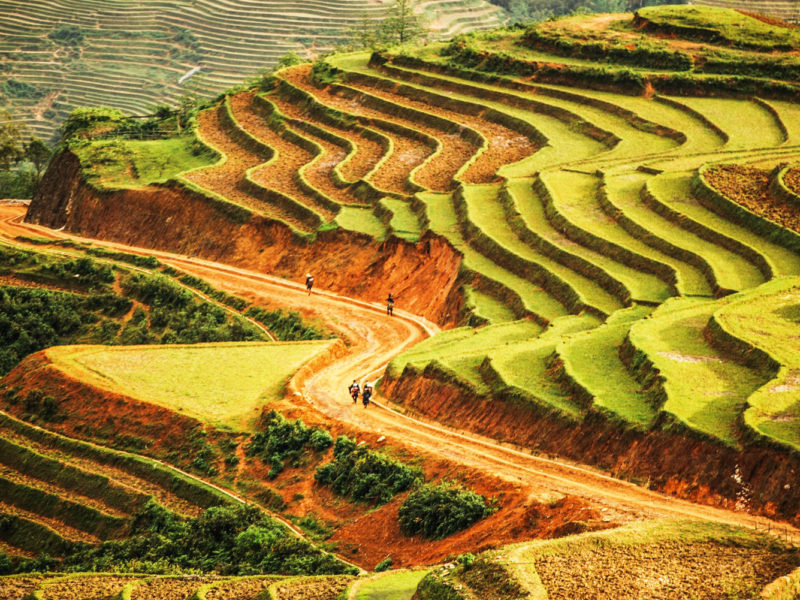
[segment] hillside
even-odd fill
[[[4,82],[0,91],[0,102],[27,123],[33,133],[49,141],[62,119],[75,107],[101,105],[116,107],[134,115],[150,114],[160,104],[176,105],[182,94],[210,97],[276,64],[279,58],[290,52],[314,55],[326,51],[349,39],[351,30],[385,17],[393,2],[351,2],[255,2],[251,0],[176,0],[168,2],[129,0],[98,1],[70,0],[5,0],[0,3],[0,68]],[[504,22],[504,11],[481,0],[423,2],[416,10],[429,24],[433,38],[446,38],[466,30],[495,28]],[[190,72],[194,73],[184,84],[179,81]]]
[[[722,8],[664,6],[626,14],[585,15],[379,52],[342,53],[292,67],[197,107],[179,136],[147,141],[127,139],[132,120],[104,110],[86,110],[70,118],[71,136],[51,164],[29,209],[3,208],[2,237],[51,249],[67,243],[83,254],[90,237],[104,248],[157,256],[164,277],[177,267],[204,281],[208,297],[300,311],[304,327],[342,340],[307,343],[275,360],[272,344],[219,345],[203,352],[209,373],[190,375],[193,347],[125,350],[70,346],[31,354],[2,380],[7,419],[31,418],[26,399],[42,388],[62,420],[34,413],[35,422],[69,440],[87,440],[171,463],[258,503],[270,516],[299,524],[309,557],[321,548],[365,568],[446,565],[430,574],[395,572],[384,583],[416,598],[591,598],[602,580],[609,598],[672,598],[691,589],[700,598],[790,597],[797,583],[800,495],[795,489],[800,460],[799,329],[800,286],[800,38],[797,30]],[[282,565],[200,569],[210,575],[344,573],[348,569],[320,557],[314,569],[289,571]],[[352,404],[345,390],[352,380],[380,380],[376,407]],[[20,491],[15,514],[33,521],[54,517]],[[107,519],[92,519],[92,543],[114,531]],[[67,533],[82,519],[74,517],[47,527]],[[350,596],[370,598],[370,584],[358,582]],[[11,555],[33,552],[6,535]],[[382,307],[389,292],[396,298],[393,318]],[[152,330],[155,306],[138,326]],[[309,292],[300,284],[310,272],[317,282]],[[459,508],[435,511],[445,496]],[[174,128],[174,116],[150,124]],[[183,557],[170,568],[196,566]],[[233,412],[226,391],[238,394]]]

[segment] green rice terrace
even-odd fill
[[[286,53],[313,54],[326,51],[348,39],[352,32],[389,14],[393,1],[334,2],[311,0],[300,2],[260,2],[252,0],[175,0],[169,1],[141,0],[8,0],[0,3],[0,71],[3,80],[0,90],[0,103],[25,122],[33,134],[50,140],[62,120],[74,107],[108,105],[134,115],[152,114],[156,105],[176,106],[183,95],[212,96],[277,63]],[[444,38],[479,27],[492,29],[505,23],[505,11],[482,0],[447,0],[421,3],[413,10],[430,25],[432,37]]]
[[[631,13],[584,15],[373,52],[345,52],[276,70],[256,83],[196,105],[180,134],[157,140],[129,140],[130,118],[109,108],[75,110],[65,121],[66,136],[28,210],[0,208],[0,333],[12,341],[0,353],[0,575],[0,598],[447,600],[750,598],[781,600],[800,597],[798,470],[800,466],[800,28],[716,6],[662,6]],[[251,28],[278,28],[284,45],[274,51],[202,23],[212,2],[152,4],[170,15],[131,60],[145,65],[152,48],[175,75],[196,62],[175,49],[190,28],[210,70],[202,85],[216,92],[298,44],[304,14],[285,26],[261,10]],[[49,63],[71,53],[99,78],[90,61],[151,27],[151,13],[125,23],[87,1],[73,8],[89,31],[73,50],[53,49],[41,29],[65,9],[55,0],[22,14],[0,4],[1,19],[35,22],[25,41]],[[354,376],[378,380],[378,407],[352,406],[344,390]],[[352,3],[313,37],[322,48],[363,9]],[[155,95],[174,100],[177,87],[151,76]],[[453,429],[482,436],[474,445],[458,446]],[[393,319],[379,304],[389,291],[398,296]],[[546,491],[537,464],[555,465]],[[664,493],[672,512],[646,508]],[[299,284],[308,271],[318,279],[312,294]],[[757,517],[770,523],[766,532],[745,528]],[[173,126],[175,115],[164,114],[152,123]],[[610,498],[589,486],[602,479]],[[134,112],[150,100],[129,97]],[[14,75],[10,50],[1,64]]]

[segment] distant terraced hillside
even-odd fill
[[[800,259],[800,103],[800,69],[796,54],[798,32],[720,9],[666,7],[640,10],[637,15],[597,15],[544,23],[526,30],[476,35],[396,53],[335,55],[320,63],[281,70],[272,91],[250,90],[229,95],[197,114],[195,136],[211,150],[190,164],[176,162],[153,177],[153,164],[191,136],[152,144],[110,139],[78,144],[56,159],[26,218],[48,226],[208,256],[291,277],[336,269],[330,288],[373,301],[398,292],[400,306],[457,327],[434,336],[393,360],[386,372],[382,390],[394,401],[447,424],[588,462],[675,493],[796,519],[800,506],[793,473],[800,467],[800,359],[797,354]],[[435,241],[445,240],[463,256],[457,278],[462,301],[404,296],[424,267],[439,275]],[[388,247],[427,256],[418,268],[404,274],[396,264],[348,274],[350,252]],[[677,40],[680,25],[706,20]],[[346,286],[354,277],[370,284]]]
[[[175,0],[171,1],[97,0],[3,0],[0,4],[0,103],[27,122],[34,133],[48,140],[66,114],[76,106],[109,105],[133,114],[147,114],[158,103],[174,104],[185,91],[177,81],[194,67],[202,67],[191,83],[192,91],[208,97],[240,82],[267,67],[271,67],[290,50],[302,54],[324,51],[340,43],[348,30],[365,19],[380,19],[393,3],[386,0],[267,2],[248,0]],[[430,24],[433,37],[447,37],[466,30],[494,28],[504,21],[503,11],[482,0],[446,0],[420,4],[417,10]]]
[[[780,19],[791,22],[800,22],[800,4],[793,0],[691,0],[688,4],[727,8],[762,14],[772,18]]]

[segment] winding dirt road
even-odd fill
[[[796,541],[800,539],[800,530],[743,513],[720,509],[674,498],[608,476],[592,468],[530,454],[521,449],[499,444],[469,433],[457,431],[405,415],[387,399],[380,398],[367,410],[351,401],[345,388],[354,377],[376,379],[391,358],[437,331],[438,326],[396,308],[394,318],[386,317],[384,307],[320,290],[308,295],[301,284],[263,274],[209,261],[98,240],[88,240],[38,226],[21,223],[26,207],[18,205],[0,205],[0,237],[12,242],[16,236],[41,236],[53,238],[69,238],[135,253],[156,256],[163,262],[209,280],[218,288],[273,305],[302,310],[305,315],[316,316],[341,335],[347,346],[346,352],[314,371],[302,370],[291,383],[290,390],[328,417],[400,442],[424,455],[434,455],[519,485],[537,495],[552,498],[554,494],[573,495],[587,500],[617,522],[668,516],[708,520],[727,524],[765,529],[767,525]]]

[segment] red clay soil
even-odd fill
[[[376,129],[392,140],[394,147],[392,154],[372,177],[372,182],[379,188],[398,193],[408,193],[409,189],[405,183],[412,170],[421,164],[432,154],[433,150],[415,138],[399,134],[382,126],[378,123],[371,122],[369,118],[376,118],[386,121],[390,121],[422,130],[421,126],[366,107],[355,101],[341,97],[330,92],[329,88],[321,89],[314,86],[308,79],[311,65],[302,65],[281,72],[281,76],[294,86],[303,90],[314,96],[320,103],[359,118],[362,124]],[[415,176],[415,182],[430,189],[449,189],[451,181],[441,175],[433,175],[433,179],[423,174],[421,169]]]
[[[173,494],[167,490],[146,480],[140,478],[118,468],[51,448],[40,442],[29,439],[12,430],[0,426],[0,436],[68,465],[90,472],[104,475],[115,483],[129,488],[135,492],[154,496],[161,505],[181,515],[190,516],[198,516],[203,509]]]
[[[476,396],[472,390],[438,380],[434,374],[406,372],[395,380],[384,378],[380,391],[413,413],[452,427],[469,431],[547,455],[555,455],[605,469],[612,476],[646,483],[648,487],[676,497],[728,510],[739,509],[741,487],[733,478],[733,466],[738,465],[740,477],[752,493],[746,511],[800,524],[800,496],[786,493],[784,485],[795,486],[800,459],[768,448],[750,447],[741,451],[686,437],[679,432],[622,430],[615,424],[599,418],[588,419],[579,425],[565,423],[513,401]]]
[[[313,241],[297,237],[285,224],[252,214],[243,224],[229,219],[203,197],[180,187],[155,187],[107,192],[100,191],[81,181],[79,160],[67,152],[53,160],[26,217],[28,221],[87,237],[199,257],[301,282],[308,271],[314,274],[316,288],[329,290],[370,301],[382,301],[390,291],[402,295],[405,308],[440,324],[451,324],[457,321],[462,301],[456,282],[462,256],[443,238],[427,232],[417,244],[392,237],[380,244],[369,236],[339,229],[320,232]],[[19,207],[2,207],[4,215],[20,215]],[[14,235],[25,235],[23,230]]]
[[[707,182],[722,194],[740,204],[758,215],[774,221],[787,228],[800,232],[800,210],[773,194],[770,190],[773,175],[771,171],[740,165],[715,165],[704,171]],[[795,192],[800,193],[800,170],[794,169],[787,172],[786,185]]]
[[[257,110],[253,104],[254,91],[238,93],[230,98],[231,106],[234,117],[240,126],[257,139],[278,152],[278,157],[252,172],[252,179],[266,188],[281,192],[322,215],[325,221],[331,220],[335,215],[319,203],[317,199],[306,193],[297,183],[295,176],[303,167],[313,160],[314,155],[305,149],[286,140],[268,126],[264,115]]]
[[[184,178],[204,189],[209,190],[232,201],[276,219],[282,220],[302,230],[306,228],[295,218],[275,205],[255,197],[241,189],[240,185],[246,170],[264,162],[266,158],[244,148],[229,135],[223,127],[217,107],[200,112],[198,116],[198,129],[203,139],[210,145],[227,156],[227,160],[220,166],[211,166],[183,174]]]
[[[348,86],[360,89],[398,104],[429,112],[479,132],[487,141],[487,147],[461,176],[464,182],[476,184],[489,183],[496,179],[498,169],[504,165],[516,162],[535,153],[539,149],[530,139],[509,128],[486,119],[478,115],[469,115],[438,107],[372,86],[348,81]]]
[[[360,132],[342,127],[336,127],[320,121],[300,104],[295,102],[289,101],[280,95],[272,94],[269,99],[276,104],[282,113],[292,119],[308,122],[332,134],[348,140],[355,146],[356,150],[352,157],[345,163],[341,165],[340,170],[342,177],[349,182],[355,182],[367,175],[384,155],[384,150],[379,143],[364,136]],[[318,143],[321,138],[313,137]]]

